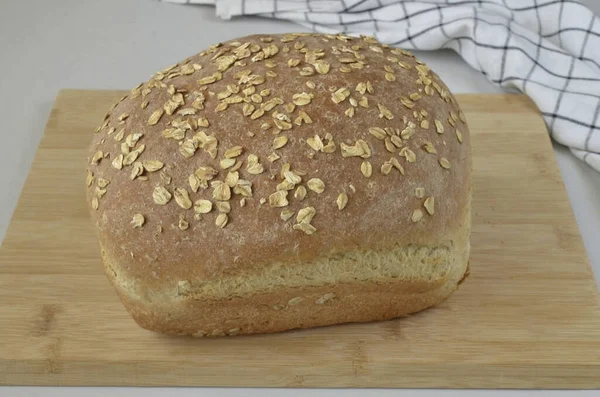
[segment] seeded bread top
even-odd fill
[[[254,35],[219,44],[157,73],[147,82],[139,85],[110,109],[101,125],[95,130],[87,171],[88,202],[104,248],[130,265],[129,271],[136,277],[208,278],[235,274],[273,263],[296,263],[349,250],[388,249],[399,244],[431,245],[451,241],[453,233],[464,226],[470,194],[470,145],[466,120],[450,91],[430,69],[408,52],[383,45],[371,38],[310,34]]]

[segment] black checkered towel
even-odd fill
[[[529,95],[540,109],[552,137],[558,142],[569,147],[576,156],[600,172],[600,19],[577,0],[425,0],[421,1],[399,0],[166,0],[178,3],[215,4],[217,15],[225,19],[240,15],[256,15],[293,21],[322,33],[344,33],[352,35],[373,35],[381,42],[408,49],[429,50],[449,48],[457,52],[468,64],[482,73],[492,82],[506,88],[515,88]]]

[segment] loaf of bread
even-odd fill
[[[112,107],[94,134],[87,169],[87,197],[93,222],[97,230],[105,271],[129,313],[139,325],[151,331],[196,336],[216,336],[273,332],[351,322],[365,322],[400,317],[435,305],[450,295],[467,274],[470,246],[471,159],[469,131],[458,103],[438,76],[409,52],[384,45],[369,37],[355,38],[342,35],[290,34],[249,36],[219,44],[155,74],[149,81],[139,85]]]

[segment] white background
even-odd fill
[[[227,22],[216,19],[213,8],[202,6],[181,6],[150,0],[0,0],[0,241],[4,236],[57,92],[63,88],[128,89],[147,79],[153,72],[198,52],[213,43],[249,34],[300,31],[305,30],[292,23],[255,18],[240,18]],[[115,397],[145,396],[269,397],[282,396],[298,397],[311,396],[389,397],[396,396],[439,397],[505,396],[505,391],[369,390],[230,389],[152,388],[52,388],[0,387],[0,396],[100,396],[109,393]],[[596,279],[600,283],[600,174],[570,155],[566,149],[555,145],[556,156]],[[437,72],[453,92],[501,92],[480,74],[471,69],[453,51],[415,52]],[[592,396],[600,392],[539,392],[538,396]],[[600,16],[600,0],[586,0],[587,4]],[[512,396],[533,395],[530,391],[508,393]]]

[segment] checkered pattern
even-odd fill
[[[515,88],[531,97],[541,111],[552,137],[558,142],[569,147],[576,156],[600,172],[600,19],[577,0],[425,0],[421,1],[379,0],[166,0],[178,3],[215,4],[217,15],[225,19],[240,15],[256,15],[293,21],[318,32],[372,35],[382,42],[408,49],[429,50],[449,48],[459,53],[468,64],[482,73],[492,82],[506,88]]]

